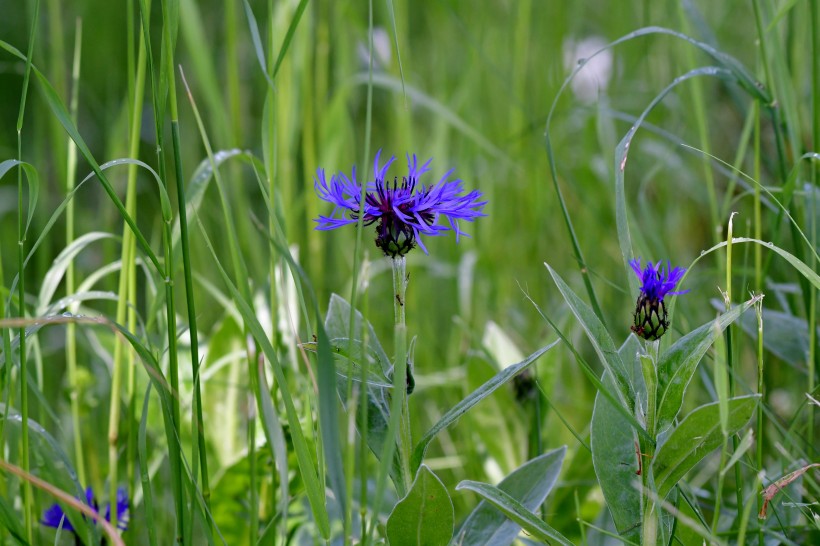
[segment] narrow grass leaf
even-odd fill
[[[566,454],[566,446],[562,446],[532,459],[512,472],[498,484],[497,488],[520,502],[527,510],[534,511],[542,504],[555,484]],[[519,533],[521,527],[491,506],[488,501],[481,501],[465,520],[454,541],[458,546],[509,546]]]
[[[272,367],[285,407],[298,464],[313,513],[321,535],[327,539],[330,535],[330,524],[325,502],[326,496],[309,453],[297,411],[292,399],[284,371],[274,349],[263,328],[249,304],[245,301],[221,264],[201,222],[199,224],[201,231],[223,281],[231,294],[247,328],[259,345]]]
[[[456,490],[469,490],[479,495],[524,529],[528,533],[540,540],[550,544],[554,542],[566,546],[570,546],[574,544],[556,530],[549,526],[515,499],[507,493],[496,487],[488,484],[468,480],[464,480],[457,485]]]
[[[425,465],[421,465],[411,487],[406,496],[395,505],[386,523],[387,537],[391,546],[418,546],[440,544],[447,544],[452,539],[454,524],[454,510],[452,501],[443,482]]]
[[[572,312],[581,324],[603,365],[612,375],[615,381],[620,398],[621,403],[631,411],[634,405],[635,395],[635,378],[634,369],[626,367],[619,354],[611,337],[603,324],[591,308],[579,298],[557,273],[549,265],[544,263],[558,288]]]
[[[439,432],[453,423],[473,407],[500,387],[505,384],[521,371],[525,369],[546,352],[558,344],[557,340],[536,351],[523,361],[514,365],[507,367],[470,394],[451,409],[429,429],[415,447],[411,457],[411,471],[415,472],[420,466],[429,444]]]
[[[137,451],[138,457],[143,499],[143,508],[145,515],[145,521],[150,522],[155,521],[153,497],[149,468],[147,446],[147,427],[150,398],[152,385],[150,382],[146,388],[138,431],[137,442]],[[149,524],[147,527],[149,542],[150,546],[157,546],[156,526]]]
[[[683,420],[672,432],[656,454],[652,462],[658,496],[663,499],[681,478],[708,454],[723,443],[724,437],[721,431],[719,406],[717,402],[701,406],[690,413]],[[760,399],[760,395],[756,394],[729,399],[728,434],[734,434],[749,422]]]

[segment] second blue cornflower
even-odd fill
[[[656,263],[648,262],[645,267],[641,269],[640,260],[633,259],[629,263],[635,273],[641,281],[640,294],[637,301],[631,330],[641,337],[648,340],[657,340],[667,331],[669,324],[666,306],[664,299],[667,295],[683,294],[689,291],[675,291],[675,287],[681,280],[686,270],[680,267],[672,268],[668,261],[665,268],[660,260]]]

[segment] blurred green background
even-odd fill
[[[678,30],[733,56],[763,80],[754,13],[747,2],[683,2],[411,1],[374,2],[372,137],[366,148],[368,73],[368,2],[320,0],[309,2],[279,69],[270,99],[242,2],[181,0],[176,61],[184,72],[214,150],[245,149],[275,166],[271,182],[288,236],[324,309],[332,292],[350,296],[355,229],[315,232],[313,218],[331,211],[312,191],[315,170],[371,172],[375,150],[399,158],[391,173],[400,175],[406,152],[434,160],[427,184],[449,171],[488,197],[487,216],[463,227],[471,236],[457,244],[452,236],[424,239],[430,254],[411,252],[406,306],[409,334],[418,336],[415,359],[418,387],[411,402],[417,436],[495,368],[556,339],[527,296],[564,329],[592,363],[596,361],[543,266],[547,261],[582,295],[581,277],[550,175],[545,143],[546,118],[562,84],[577,62],[621,36],[651,24]],[[776,190],[783,184],[770,117],[763,113],[761,152],[755,154],[744,128],[753,101],[736,86],[715,78],[697,78],[672,90],[633,141],[626,173],[626,192],[635,256],[687,267],[705,249],[722,240],[729,213],[736,210],[735,235],[751,236],[754,202],[749,183],[684,144],[706,151],[753,174],[759,159],[761,183]],[[615,146],[654,97],[677,76],[713,61],[677,37],[654,35],[630,40],[597,56],[559,96],[549,129],[560,185],[605,318],[618,344],[627,337],[634,305],[616,235],[614,197]],[[77,19],[83,21],[77,126],[99,162],[128,156],[129,51],[139,36],[134,2],[46,0],[41,7],[33,60],[67,104]],[[507,389],[433,443],[430,464],[451,488],[461,479],[496,479],[524,461],[528,418]],[[803,2],[766,28],[786,142],[782,153],[790,167],[811,146],[810,29]],[[22,158],[39,170],[41,190],[30,234],[35,239],[65,196],[67,142],[65,134],[32,81],[22,134]],[[229,160],[221,170],[253,291],[264,301],[270,290],[271,250],[253,220],[268,218],[252,168]],[[577,369],[570,351],[561,346],[540,359],[536,373],[545,396],[582,436],[588,424],[596,391]],[[198,229],[191,228],[200,335],[213,350],[206,363],[243,345],[240,329],[226,325],[226,309],[204,283],[223,286]],[[682,333],[712,317],[725,277],[720,253],[701,260],[685,281],[691,293],[678,301],[673,329]],[[389,268],[372,243],[372,228],[365,228],[366,288],[361,304],[384,344],[391,348],[392,302]],[[108,340],[81,333],[81,360],[86,370],[85,431],[105,430]],[[69,442],[56,424],[69,403],[64,384],[63,336],[52,329],[39,338],[45,372],[40,385],[52,414],[39,408],[46,429]],[[0,160],[18,157],[16,124],[25,65],[4,51],[0,56]],[[77,193],[76,235],[98,230],[121,236],[122,220],[95,180]],[[0,182],[0,248],[6,289],[16,271],[16,183],[11,173]],[[264,45],[277,52],[295,15],[298,1],[250,1]],[[187,183],[206,156],[184,88],[178,79],[183,172]],[[0,40],[26,51],[34,3],[8,0],[0,8]],[[791,314],[801,315],[797,274],[774,263],[767,306]],[[26,271],[28,293],[36,294],[51,263],[66,245],[61,219],[34,255]],[[161,235],[156,186],[142,173],[138,187],[138,224],[158,249]],[[198,214],[226,264],[229,252],[217,192],[210,188]],[[109,241],[84,251],[75,261],[79,281],[119,257],[119,242]],[[580,450],[557,493],[569,496],[578,486],[583,501],[595,479],[587,455]],[[753,286],[752,250],[739,247],[736,253],[734,300],[745,298]],[[150,99],[146,98],[139,159],[157,167]],[[769,389],[791,389],[806,373],[799,365],[768,368]],[[564,425],[547,409],[544,449],[577,442]],[[89,459],[101,461],[94,480],[105,479],[105,437],[85,434]],[[214,465],[218,476],[240,452],[245,433],[233,429],[237,451]],[[457,521],[477,502],[470,495],[456,494]],[[555,528],[571,527],[574,516],[555,503]],[[136,308],[149,315],[150,292],[142,279]],[[776,210],[763,206],[764,238],[775,228]],[[114,316],[114,302],[98,301],[84,311]],[[111,169],[110,180],[124,197],[125,170]],[[156,8],[152,16],[155,56],[162,23]],[[207,436],[214,451],[225,428],[215,424]],[[755,360],[742,358],[742,371],[753,384]],[[777,6],[764,2],[763,23],[774,21]],[[219,379],[224,384],[245,386],[244,373]],[[244,416],[246,400],[240,396],[229,411]],[[591,495],[590,519],[599,513],[601,499]],[[117,291],[116,277],[103,280],[99,289]],[[692,399],[708,399],[708,389],[690,389]],[[80,158],[78,180],[92,171]],[[494,351],[501,333],[512,345]],[[776,243],[791,247],[785,228]],[[313,332],[302,324],[299,335],[306,340]],[[179,315],[186,307],[180,290]],[[797,218],[808,226],[802,207]]]

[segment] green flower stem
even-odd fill
[[[411,439],[407,390],[407,377],[410,372],[407,368],[407,347],[405,313],[405,300],[408,281],[406,273],[406,256],[392,258],[392,265],[394,296],[394,317],[396,341],[396,350],[394,366],[393,396],[401,398],[401,416],[398,443],[405,488],[409,491],[412,484],[412,476],[410,470]]]
[[[655,500],[655,495],[649,496],[648,492],[656,493],[651,464],[644,464],[652,461],[656,444],[657,368],[659,349],[659,339],[645,343],[646,354],[640,355],[641,367],[647,391],[646,424],[646,430],[653,442],[639,442],[636,455],[641,473],[641,477],[644,494],[644,499],[642,519],[642,545],[656,545],[660,518],[659,507]]]
[[[763,343],[763,326],[762,299],[755,306],[758,330],[757,349],[758,392],[761,397],[761,403],[759,403],[757,408],[756,455],[756,464],[759,477],[763,471],[763,453],[764,431],[763,427],[764,407],[763,399],[765,400],[764,394],[763,355],[764,344]],[[762,481],[758,478],[756,487],[758,503],[758,513],[762,507],[763,499],[763,486]],[[763,544],[763,527],[758,525],[758,544]]]
[[[28,374],[26,354],[26,337],[25,326],[20,326],[19,331],[19,347],[21,388],[21,396],[20,401],[22,422],[21,427],[21,454],[23,469],[26,473],[30,473],[29,433],[28,428]],[[17,205],[18,221],[18,310],[20,318],[25,318],[25,254],[26,222],[23,205],[23,170],[21,166],[18,170],[18,201]],[[36,27],[39,16],[40,1],[36,0],[34,4],[34,9],[31,21],[26,65],[16,127],[18,160],[22,163],[22,132],[28,87],[31,71],[36,33]],[[28,542],[33,543],[33,500],[32,489],[30,481],[26,480],[23,485],[23,499],[26,535]]]

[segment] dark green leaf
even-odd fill
[[[446,488],[440,480],[426,465],[422,464],[407,495],[396,504],[387,521],[387,535],[391,546],[435,546],[447,544],[452,537],[454,525],[454,508]]]
[[[671,433],[654,457],[652,464],[658,495],[663,499],[680,479],[709,453],[721,445],[724,440],[720,425],[719,406],[717,402],[701,406],[690,413]],[[736,433],[749,421],[758,403],[760,396],[756,394],[728,399],[729,411],[729,435]]]
[[[621,401],[626,408],[633,409],[635,400],[635,376],[633,368],[625,365],[616,349],[615,345],[604,325],[590,307],[580,299],[555,271],[547,264],[545,264],[556,285],[575,316],[580,322],[605,368],[610,372],[615,380]]]

